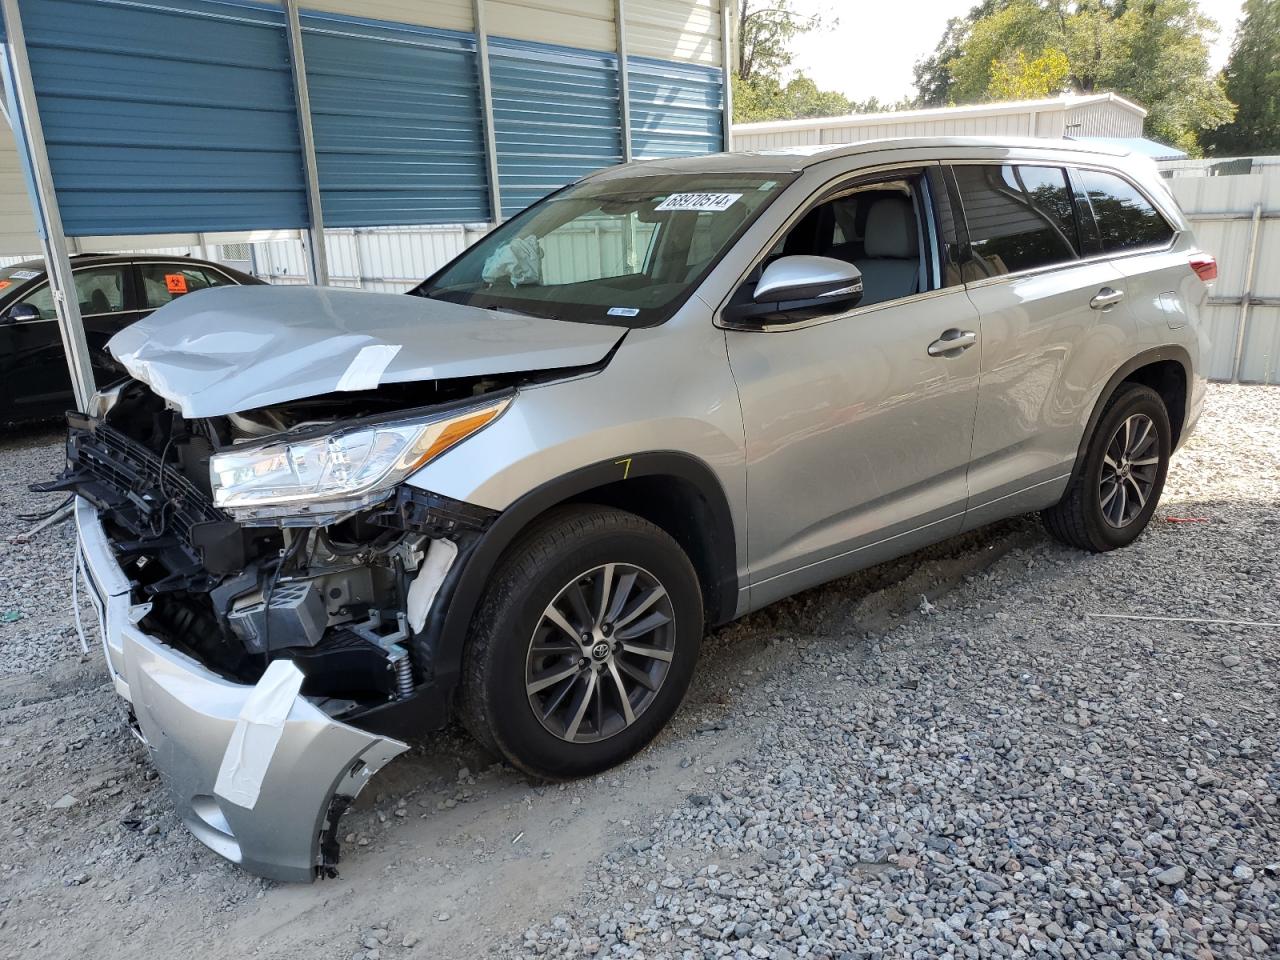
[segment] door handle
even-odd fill
[[[960,352],[975,344],[977,340],[977,333],[973,331],[964,331],[954,328],[946,331],[936,340],[929,344],[927,351],[931,357],[951,357],[958,356]]]
[[[1099,310],[1106,311],[1123,300],[1125,292],[1116,290],[1110,287],[1103,287],[1089,302],[1090,307],[1095,310]]]

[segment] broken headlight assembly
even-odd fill
[[[385,499],[408,475],[492,422],[506,410],[510,396],[496,401],[417,417],[365,420],[233,447],[212,455],[209,468],[215,505],[247,525],[280,525],[326,523]]]

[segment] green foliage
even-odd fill
[[[884,104],[874,97],[861,101],[851,100],[839,92],[820,90],[812,79],[802,74],[797,74],[784,83],[771,76],[757,76],[753,81],[744,81],[736,76],[733,81],[735,122],[743,123],[772,120],[822,117],[864,113],[872,113],[911,108],[910,102],[904,101],[897,104]]]
[[[1243,18],[1236,36],[1230,58],[1223,73],[1227,96],[1238,105],[1235,119],[1211,132],[1204,138],[1211,153],[1221,156],[1240,156],[1280,154],[1280,0],[1245,0]]]
[[[736,75],[748,82],[767,77],[778,78],[792,60],[789,44],[795,36],[810,31],[821,24],[820,20],[799,14],[790,8],[790,0],[739,0],[738,13],[738,38]]]
[[[860,102],[851,100],[838,92],[819,89],[812,79],[802,73],[789,71],[793,58],[789,45],[795,36],[819,27],[834,25],[795,13],[790,6],[790,0],[739,0],[737,69],[733,78],[733,111],[735,123],[830,116],[861,112],[878,112],[893,108],[879,103],[875,98]]]
[[[1041,99],[1058,95],[1064,90],[1070,70],[1068,58],[1062,51],[1046,47],[1037,58],[1029,60],[1023,50],[1016,51],[1013,56],[991,64],[991,78],[986,92],[992,99],[1001,100]]]
[[[989,0],[962,18],[950,21],[933,55],[916,65],[917,90],[923,102],[963,103],[1051,95],[1066,91],[1084,94],[1112,90],[1148,108],[1147,134],[1193,153],[1198,152],[1198,135],[1228,122],[1233,110],[1220,81],[1209,72],[1208,41],[1217,25],[1201,13],[1195,0],[1146,0],[1137,4],[1118,0]]]
[[[923,107],[943,107],[954,103],[956,99],[953,93],[954,80],[949,64],[961,55],[963,42],[974,24],[1003,8],[1008,0],[985,0],[963,16],[950,18],[947,22],[944,32],[932,55],[923,58],[914,65],[914,72],[918,103]]]

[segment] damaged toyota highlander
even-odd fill
[[[1148,161],[1079,144],[941,139],[874,142],[807,152],[724,155],[623,165],[591,176],[528,208],[404,296],[314,287],[223,287],[187,295],[115,335],[108,348],[129,376],[97,393],[88,411],[71,415],[66,471],[42,488],[76,493],[78,579],[97,611],[107,668],[185,823],[212,850],[261,875],[300,881],[333,871],[340,816],[366,782],[416,738],[457,717],[489,751],[537,778],[569,778],[598,772],[640,751],[674,714],[690,681],[704,630],[825,581],[1013,514],[1041,510],[1052,535],[1095,552],[1128,545],[1153,516],[1171,452],[1193,429],[1203,400],[1201,303],[1215,270]]]

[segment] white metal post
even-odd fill
[[[627,57],[627,41],[625,0],[615,0],[615,18],[618,65],[622,155],[624,162],[630,162],[633,157],[632,149],[629,75]]]
[[[491,221],[494,227],[503,221],[495,127],[494,123],[487,29],[485,21],[484,0],[473,0],[473,21],[476,44],[479,90],[481,106]]]
[[[732,133],[733,99],[732,87],[733,65],[735,60],[733,39],[734,21],[732,10],[733,0],[721,0],[723,100],[723,149],[727,152],[732,150]]]
[[[309,227],[304,236],[304,247],[307,253],[309,278],[313,284],[327,285],[329,279],[322,209],[304,54],[300,22],[296,0],[283,0],[285,13],[300,143],[302,151],[308,210]]]
[[[1258,202],[1254,206],[1244,279],[1232,366],[1232,382],[1239,383],[1244,349],[1247,325],[1253,293],[1253,283],[1257,257],[1259,236],[1261,230],[1262,212],[1262,203]]]
[[[23,167],[46,267],[77,409],[84,412],[95,389],[92,366],[51,172],[30,69],[18,0],[0,0],[5,26],[3,67],[9,100],[8,111],[20,161]]]

